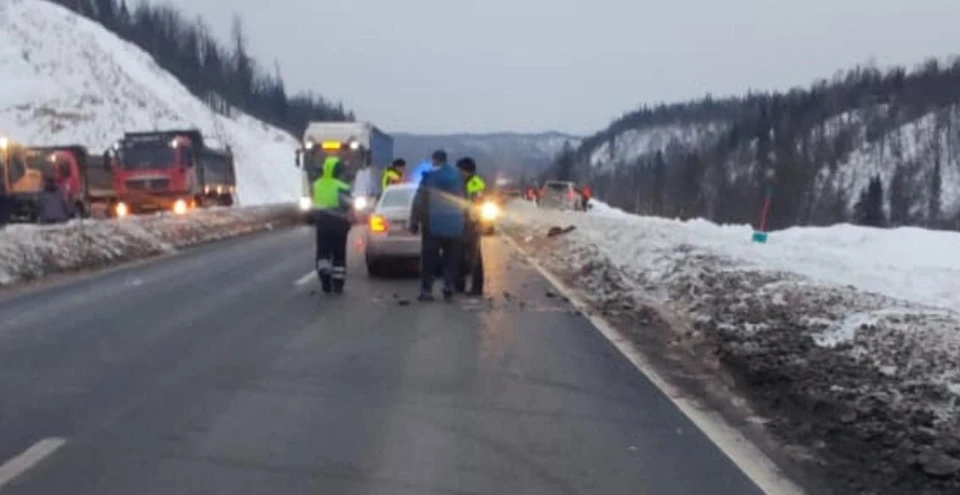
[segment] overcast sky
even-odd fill
[[[612,119],[641,104],[688,99],[710,92],[716,96],[742,93],[749,89],[780,89],[806,84],[872,58],[881,66],[918,63],[927,57],[960,53],[960,0],[443,0],[167,0],[182,7],[187,14],[201,14],[215,31],[226,39],[234,11],[241,15],[255,59],[270,66],[278,59],[289,90],[312,89],[353,109],[361,120],[369,120],[389,131],[439,132],[532,131],[556,130],[587,134],[605,127]]]

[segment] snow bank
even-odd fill
[[[512,205],[504,229],[557,274],[574,282],[593,306],[611,314],[649,309],[672,328],[675,342],[713,346],[726,369],[745,382],[754,401],[779,417],[779,433],[816,451],[845,483],[869,483],[885,493],[892,486],[906,494],[922,488],[928,494],[960,490],[960,312],[960,234],[911,228],[884,230],[843,225],[826,228],[797,228],[771,233],[768,244],[752,244],[750,226],[720,226],[700,219],[686,222],[630,215],[597,201],[589,213],[543,211],[523,202]],[[544,235],[551,226],[576,226],[571,233],[550,238]]]
[[[261,206],[199,210],[184,216],[163,215],[130,217],[122,220],[76,220],[64,225],[48,226],[26,225],[11,225],[0,231],[0,287],[54,274],[93,269],[111,264],[154,256],[175,251],[176,249],[241,235],[295,224],[301,217],[292,205]]]
[[[0,4],[0,92],[0,133],[31,145],[81,144],[97,152],[104,150],[127,131],[144,131],[191,127],[199,128],[213,143],[232,146],[236,159],[239,201],[246,205],[288,202],[299,196],[299,176],[293,162],[296,139],[283,131],[235,110],[230,117],[218,114],[194,96],[170,74],[157,65],[145,51],[120,39],[99,25],[55,4],[41,0],[2,0]]]

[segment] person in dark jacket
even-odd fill
[[[37,201],[37,217],[40,224],[53,224],[66,222],[73,216],[72,208],[64,190],[59,186],[54,178],[46,176],[43,189],[39,194]]]
[[[411,232],[415,234],[422,229],[421,274],[421,293],[419,299],[423,301],[433,300],[433,286],[438,263],[443,269],[443,295],[445,300],[451,300],[453,296],[462,252],[462,238],[464,231],[466,201],[464,184],[459,172],[447,162],[447,154],[439,149],[431,155],[435,169],[425,174],[416,193],[409,224]]]
[[[481,245],[483,227],[475,214],[475,208],[484,197],[486,186],[484,182],[476,173],[476,163],[471,157],[465,157],[457,161],[456,167],[463,177],[468,201],[473,207],[467,218],[464,234],[463,256],[461,263],[464,265],[459,274],[456,288],[458,292],[467,292],[472,296],[479,296],[483,294],[484,276]],[[468,275],[470,279],[470,290],[466,291],[466,279]]]

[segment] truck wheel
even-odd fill
[[[222,194],[218,199],[219,205],[227,207],[233,206],[234,202],[233,194]]]

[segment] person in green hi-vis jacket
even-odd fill
[[[350,218],[352,203],[350,186],[339,178],[343,171],[343,165],[339,157],[327,157],[322,166],[322,173],[312,186],[312,194],[316,231],[316,268],[324,293],[342,293],[345,286],[347,241],[352,222]]]

